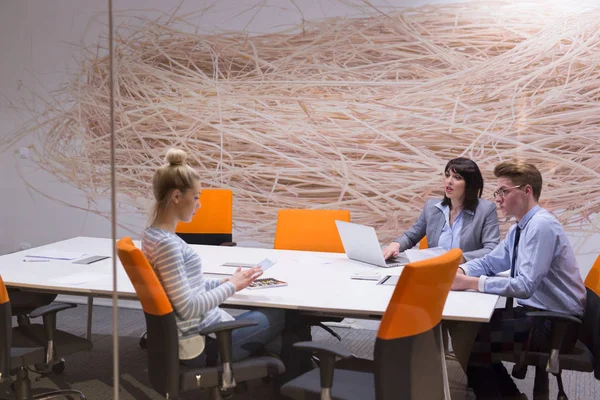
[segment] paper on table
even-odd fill
[[[83,257],[86,253],[75,252],[63,251],[52,249],[48,249],[46,250],[40,251],[30,254],[29,254],[24,257],[37,258],[58,260],[74,260]]]
[[[316,256],[311,254],[294,254],[293,259],[294,261],[303,263],[318,264],[329,264],[334,262],[334,260]]]
[[[434,247],[436,248],[422,249],[409,249],[404,252],[408,258],[410,262],[420,261],[435,257],[445,253],[447,251],[441,247]]]
[[[106,275],[104,274],[92,272],[83,272],[81,273],[73,274],[50,280],[50,282],[55,284],[62,285],[81,285],[97,281],[106,279]]]

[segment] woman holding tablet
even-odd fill
[[[206,353],[214,354],[214,349],[209,348],[216,345],[216,341],[205,341],[203,336],[199,335],[199,331],[213,324],[234,319],[218,306],[235,293],[247,287],[262,273],[260,267],[249,268],[242,271],[240,267],[231,277],[223,279],[210,279],[203,276],[201,258],[195,251],[174,232],[179,221],[190,221],[199,207],[199,197],[201,189],[199,174],[185,163],[186,153],[181,150],[170,149],[166,157],[167,163],[156,171],[153,178],[153,190],[156,203],[150,226],[144,232],[142,238],[142,250],[155,271],[175,312],[179,338],[179,357],[182,364],[192,366],[204,366],[206,362]],[[259,324],[234,330],[232,334],[232,361],[237,361],[255,354],[267,344],[279,338],[285,326],[285,312],[279,309],[261,309],[244,313],[235,319],[252,319]]]

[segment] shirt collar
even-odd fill
[[[449,206],[445,205],[446,206],[442,205],[442,201],[439,202],[435,204],[436,209],[437,208],[444,213],[449,212]],[[474,212],[470,210],[464,209],[462,209],[462,211],[471,215],[471,216],[474,215]]]
[[[537,212],[541,210],[541,206],[538,204],[529,210],[517,224],[518,225],[520,229],[522,229],[526,226],[529,221]]]

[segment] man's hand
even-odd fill
[[[466,276],[462,270],[463,269],[459,269],[456,275],[453,283],[451,289],[458,291],[469,290],[473,290],[478,291],[479,278],[475,277]]]
[[[391,242],[383,251],[383,256],[385,260],[390,259],[388,258],[394,257],[398,255],[400,250],[400,244],[397,242]]]

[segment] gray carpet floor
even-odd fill
[[[93,317],[93,339],[94,347],[92,351],[69,356],[66,363],[66,370],[62,375],[46,377],[36,380],[35,374],[31,374],[34,394],[59,388],[73,388],[83,391],[90,400],[113,399],[113,361],[112,308],[95,306]],[[119,375],[120,379],[119,400],[145,400],[164,399],[151,388],[147,374],[145,352],[138,347],[139,336],[146,330],[143,314],[140,310],[120,309],[118,322],[119,344]],[[566,391],[571,399],[596,399],[600,397],[600,383],[594,379],[592,374],[575,373],[565,370],[563,377]],[[342,343],[359,357],[371,358],[376,334],[374,330],[341,328],[334,328],[342,337]],[[86,306],[79,307],[61,312],[58,319],[58,328],[75,334],[84,335],[86,327]],[[448,369],[452,395],[452,399],[474,399],[472,393],[466,390],[466,378],[457,362],[448,361]],[[252,399],[267,399],[274,398],[272,385],[261,381],[249,385],[249,390],[245,397]],[[533,371],[531,368],[526,378],[516,383],[531,399],[533,384]],[[316,327],[313,332],[314,340],[329,341],[338,341],[324,331]],[[208,399],[208,394],[197,391],[182,395],[181,399]],[[555,380],[551,378],[551,399],[556,398],[557,389]]]

